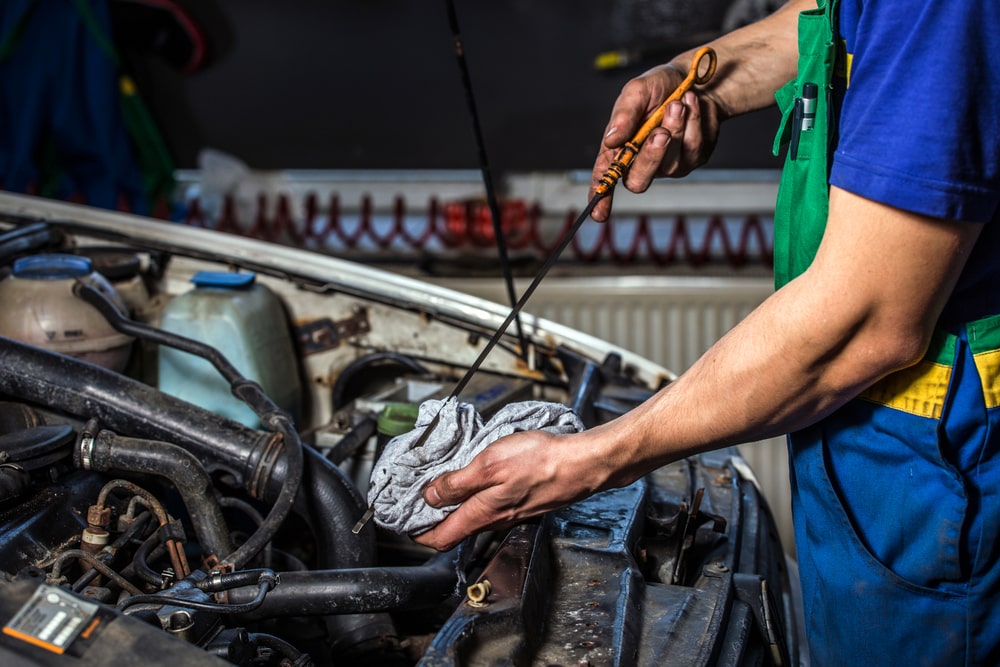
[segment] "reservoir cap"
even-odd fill
[[[226,272],[200,271],[193,276],[190,281],[198,287],[207,287],[237,289],[246,288],[252,285],[255,280],[256,274],[252,272],[240,273]]]
[[[65,254],[44,254],[24,257],[15,261],[13,267],[14,276],[21,278],[43,280],[55,280],[80,277],[90,274],[92,270],[91,260],[87,257]]]

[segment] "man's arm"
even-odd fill
[[[516,434],[492,444],[465,468],[442,476],[427,486],[423,496],[434,506],[462,503],[446,520],[416,540],[440,549],[448,548],[468,534],[489,527],[501,527],[565,505],[601,490],[625,485],[657,467],[698,452],[796,431],[824,417],[880,378],[919,360],[927,349],[934,325],[982,228],[979,224],[943,221],[899,210],[832,188],[828,226],[814,263],[806,272],[773,295],[715,345],[683,375],[644,404],[608,424],[568,437],[535,432]]]

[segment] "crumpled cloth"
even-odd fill
[[[499,439],[518,431],[543,430],[560,435],[582,431],[585,427],[574,412],[562,404],[539,401],[528,401],[509,404],[502,408],[485,424],[473,405],[452,398],[445,400],[432,399],[421,403],[414,430],[391,439],[373,469],[367,500],[375,507],[374,520],[382,527],[398,534],[417,535],[431,529],[459,506],[433,508],[424,501],[422,492],[426,484],[444,473],[462,468],[487,446]],[[413,446],[440,410],[440,420],[421,447]]]

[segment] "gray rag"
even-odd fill
[[[367,499],[375,508],[374,519],[378,525],[397,534],[416,535],[431,529],[459,506],[433,508],[424,501],[422,492],[425,485],[442,474],[464,467],[485,447],[499,439],[518,431],[542,430],[559,435],[582,431],[585,427],[576,414],[564,405],[539,401],[529,401],[509,404],[503,407],[485,425],[474,406],[451,398],[444,401],[434,399],[423,402],[420,407],[414,430],[391,439],[373,470]],[[412,447],[440,410],[439,422],[421,447]]]

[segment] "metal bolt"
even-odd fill
[[[705,568],[706,574],[711,575],[720,575],[729,572],[729,568],[725,563],[721,562],[714,562],[708,564]]]
[[[473,606],[484,606],[487,604],[486,600],[491,591],[491,584],[487,578],[467,587],[467,595],[469,599],[469,604]]]

